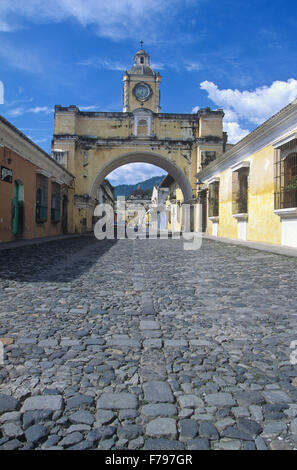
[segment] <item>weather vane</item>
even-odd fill
[[[141,50],[143,48],[143,44],[144,44],[142,40],[140,42]]]

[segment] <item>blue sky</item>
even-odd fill
[[[229,142],[235,143],[281,108],[297,97],[296,47],[297,39],[297,1],[262,0],[127,0],[29,0],[0,0],[0,77],[4,90],[4,104],[0,105],[0,113],[49,153],[53,129],[53,109],[55,104],[67,105],[75,104],[83,110],[122,111],[122,72],[132,65],[134,53],[138,50],[140,40],[144,40],[144,47],[150,54],[153,67],[162,74],[161,97],[162,112],[189,113],[209,105],[212,109],[225,108],[224,126],[229,135]],[[112,183],[133,182],[162,172],[140,163],[128,168],[121,167],[113,175]]]

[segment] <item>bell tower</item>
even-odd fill
[[[161,109],[160,104],[160,89],[161,77],[158,71],[156,74],[150,65],[150,56],[142,47],[143,44],[141,40],[141,48],[134,56],[134,64],[131,69],[125,72],[123,78],[124,85],[123,88],[123,112],[132,112],[136,109],[141,108],[149,109],[155,113],[159,113]]]

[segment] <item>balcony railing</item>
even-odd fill
[[[284,189],[278,192],[275,192],[274,196],[275,198],[275,209],[283,209],[297,207],[297,189],[289,190]]]

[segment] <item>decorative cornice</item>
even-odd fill
[[[211,175],[225,170],[238,161],[241,161],[249,156],[266,147],[273,144],[280,134],[284,136],[289,132],[297,128],[297,99],[277,113],[241,140],[230,149],[208,165],[209,166],[195,175],[200,179],[205,179]]]
[[[52,175],[62,178],[68,185],[74,177],[68,170],[66,170],[63,166],[59,164],[49,155],[26,136],[8,121],[0,115],[0,137],[3,145],[10,149],[23,158],[29,161],[34,165],[44,170]]]
[[[125,144],[140,146],[138,145],[143,146],[145,144],[149,146],[170,145],[170,146],[175,145],[182,147],[185,147],[189,149],[196,143],[196,139],[192,138],[182,139],[173,139],[167,138],[161,139],[154,136],[144,136],[145,140],[144,141],[142,136],[140,140],[140,138],[133,135],[127,137],[123,137],[101,138],[97,136],[84,135],[84,136],[64,134],[55,134],[54,137],[54,142],[67,142],[71,141],[75,142],[77,146],[83,146],[87,145],[94,146],[121,146]]]
[[[249,168],[250,166],[250,162],[248,161],[244,161],[237,163],[231,166],[230,168],[232,171],[233,172],[237,171],[242,168]]]
[[[208,217],[208,219],[214,223],[219,223],[219,216],[212,216]]]
[[[53,175],[50,173],[42,169],[38,169],[40,168],[36,169],[36,173],[39,174],[40,174],[48,178],[52,177]]]
[[[291,134],[280,139],[279,139],[272,144],[275,149],[277,149],[294,140],[297,140],[297,133],[295,132]]]
[[[213,177],[208,180],[207,181],[208,184],[213,184],[211,183],[219,182],[220,180],[220,178],[218,177]]]
[[[247,221],[248,219],[248,213],[238,213],[236,214],[232,214],[233,217],[240,221]]]
[[[281,218],[288,218],[286,219],[293,218],[297,218],[297,207],[292,207],[294,208],[289,208],[273,210],[275,211],[273,212]]]

